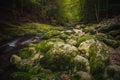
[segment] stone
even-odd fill
[[[91,45],[91,44],[95,43],[95,40],[93,39],[89,39],[91,40],[87,40],[83,42],[79,45],[78,50],[80,50],[84,55],[85,53],[85,56],[89,57],[89,49]]]
[[[85,33],[81,30],[83,29],[78,30],[80,29],[73,29],[73,31],[75,34],[75,35],[79,36],[79,37],[84,35]]]
[[[84,64],[85,66],[85,70],[88,72],[90,72],[90,65],[89,60],[84,57],[83,57],[79,55],[77,55],[74,59],[74,60]]]
[[[67,39],[66,41],[68,44],[76,46],[77,42],[76,40],[72,39]]]
[[[77,74],[74,75],[74,79],[72,80],[94,80],[92,76],[88,73],[83,71],[79,71],[75,73]]]
[[[11,56],[10,61],[10,62],[14,64],[18,63],[22,60],[21,57],[18,56],[14,54],[14,55]]]
[[[70,66],[71,62],[71,60],[75,57],[78,52],[77,48],[74,46],[67,44],[66,44],[62,42],[55,42],[53,46],[54,47],[50,49],[46,54],[40,61],[42,66],[45,68],[51,69],[51,70],[55,71],[70,70],[71,66],[70,68],[71,64]]]
[[[120,80],[120,66],[116,65],[110,65],[106,67],[105,72],[105,76],[107,79],[108,80]]]

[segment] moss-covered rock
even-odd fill
[[[45,40],[35,46],[36,51],[38,52],[47,53],[47,51],[51,49],[52,48],[52,44],[49,44],[50,40],[46,41],[48,40]]]
[[[79,45],[78,49],[82,54],[84,57],[88,58],[90,54],[89,53],[89,49],[92,44],[96,42],[95,41],[94,39],[89,39],[91,40],[87,40],[83,42]]]
[[[74,65],[76,69],[77,72],[78,70],[81,71],[82,70],[83,71],[90,72],[90,64],[88,59],[79,55],[77,55],[74,59],[75,61],[73,62],[78,63]],[[75,73],[75,70],[74,71]]]
[[[89,73],[81,71],[79,71],[75,73],[72,80],[95,80],[93,78]]]
[[[112,47],[115,48],[119,47],[119,42],[113,39],[104,39],[103,42]]]
[[[120,73],[120,66],[118,65],[108,65],[110,66],[106,67],[105,74],[105,79],[110,80],[120,80],[120,75],[119,77]]]
[[[103,73],[105,68],[109,63],[109,54],[110,54],[109,50],[105,44],[98,41],[97,41],[91,45],[89,49],[90,61],[90,65],[91,69],[90,67],[90,72],[94,75],[95,79],[98,79],[99,80],[103,78]]]
[[[45,69],[46,68],[50,69],[54,71],[60,71],[69,70],[70,68],[70,61],[73,60],[71,59],[75,57],[78,51],[77,48],[68,44],[66,44],[62,42],[57,42],[52,44],[54,44],[54,47],[48,51],[46,55],[41,59],[41,62],[40,60],[42,67],[43,65]]]
[[[20,57],[16,55],[12,55],[10,59],[10,62],[14,64],[16,64],[20,62],[22,60],[21,57]]]
[[[60,77],[58,75],[51,72],[42,72],[37,74],[33,74],[28,72],[16,72],[12,74],[12,79],[15,80],[40,80],[38,79],[43,80],[60,80]]]
[[[34,53],[35,55],[36,51],[35,47],[28,47],[21,49],[19,52],[18,56],[19,56],[23,59],[25,59],[31,57]]]
[[[94,39],[94,36],[92,35],[86,34],[82,36],[77,39],[77,46],[78,46],[83,42],[90,39]]]
[[[58,35],[60,35],[60,31],[56,30],[50,30],[52,31],[48,31],[47,34],[46,32],[43,38],[44,39],[48,39]]]
[[[86,33],[95,34],[97,32],[95,30],[90,27],[91,28],[87,27],[82,30]]]
[[[73,39],[67,39],[66,42],[71,45],[76,46],[77,45],[77,41]]]

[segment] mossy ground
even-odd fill
[[[52,30],[62,30],[66,29],[62,26],[54,26],[45,24],[35,23],[26,23],[22,24],[0,24],[0,44],[4,42],[5,41],[12,39],[15,39],[17,37],[27,35],[25,34],[36,35],[38,33],[42,33]]]

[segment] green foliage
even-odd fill
[[[79,4],[79,0],[73,0],[75,1],[69,0],[59,0],[57,1],[59,8],[59,10],[60,22],[67,25],[68,26],[73,25],[79,22],[79,9],[80,11]]]

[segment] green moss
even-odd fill
[[[28,47],[21,49],[19,52],[18,56],[19,56],[23,59],[29,58],[30,57],[36,53],[36,51],[35,47]]]
[[[51,72],[39,72],[38,74],[34,74],[27,72],[16,72],[12,74],[12,79],[15,80],[36,80],[41,79],[39,80],[43,79],[48,80],[54,79],[55,80],[60,80],[60,77],[58,75]]]
[[[82,43],[84,41],[91,39],[92,39],[96,38],[92,35],[87,34],[83,35],[83,36],[78,38],[77,41],[77,46],[79,46],[81,42]]]
[[[52,48],[52,44],[49,44],[49,41],[45,41],[47,40],[40,42],[42,43],[37,44],[35,48],[37,52],[48,53],[46,52]]]
[[[104,39],[104,41],[103,42],[110,46],[114,48],[117,48],[119,46],[119,42],[115,41],[117,40],[108,39]]]
[[[36,35],[38,33],[42,33],[52,30],[64,30],[65,28],[61,26],[54,26],[45,24],[37,23],[26,23],[24,24],[1,24],[0,27],[1,27],[0,31],[0,35],[2,35],[0,39],[1,39],[0,42],[4,42],[6,40],[14,39],[15,37],[22,36],[26,34],[32,34]]]
[[[96,31],[94,29],[87,27],[82,30],[86,33],[95,34],[96,34]]]
[[[13,80],[30,80],[31,74],[30,74],[26,72],[16,72],[11,75]]]
[[[77,48],[75,48],[75,47],[68,44],[66,44],[62,42],[56,42],[55,44],[54,42],[54,47],[48,51],[46,55],[40,60],[41,65],[45,68],[50,69],[53,71],[66,71],[70,70],[70,63],[72,58],[74,58],[78,51],[77,52]]]
[[[48,39],[61,34],[60,33],[60,32],[56,30],[52,30],[46,33],[45,34],[43,38],[44,39]]]
[[[101,43],[95,43],[91,45],[90,48],[89,52],[90,54],[90,68],[91,66],[90,71],[92,73],[95,78],[95,79],[99,80],[103,79],[103,73],[105,68],[109,63],[109,51],[107,47],[106,48],[105,44]]]

